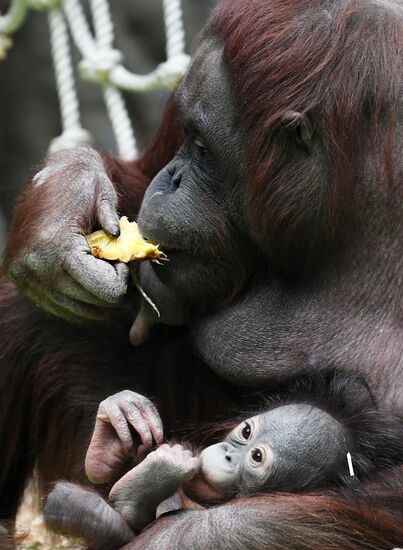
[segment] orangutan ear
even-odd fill
[[[308,116],[303,113],[295,111],[288,111],[282,118],[282,126],[289,131],[291,137],[301,149],[303,149],[307,154],[311,154],[312,148],[312,137],[313,131]]]

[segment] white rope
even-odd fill
[[[122,65],[123,55],[117,50],[112,48],[113,40],[113,27],[111,21],[108,3],[104,0],[91,0],[96,37],[96,41],[90,31],[81,5],[78,0],[65,0],[64,9],[75,44],[84,58],[80,63],[80,71],[83,78],[95,82],[103,84],[107,83],[130,92],[147,92],[156,88],[166,87],[172,89],[186,70],[190,60],[189,56],[185,54],[184,31],[182,21],[182,12],[180,0],[163,0],[167,46],[167,61],[161,64],[153,71],[147,75],[141,75],[131,72]]]
[[[112,69],[109,75],[110,82],[122,89],[128,91],[148,92],[158,88],[164,88],[173,89],[188,67],[190,58],[184,54],[183,55],[172,58],[161,64],[152,72],[147,75],[140,75],[132,73],[120,64]]]
[[[70,33],[72,34],[73,40],[81,55],[83,58],[87,55],[93,55],[96,51],[97,47],[92,35],[84,14],[81,4],[78,0],[64,0],[63,7],[69,26]]]
[[[90,3],[93,16],[94,26],[96,39],[99,47],[107,49],[112,48],[114,37],[113,25],[108,3],[106,0],[90,0]]]
[[[18,29],[23,23],[25,19],[27,10],[27,4],[26,0],[12,0],[7,14],[0,16],[0,33],[5,34],[11,34],[17,31]]]
[[[136,144],[132,128],[125,104],[121,94],[115,87],[106,85],[103,89],[105,102],[107,107],[108,113],[112,123],[118,147],[120,157],[126,160],[134,160],[138,155]]]
[[[138,154],[134,134],[120,89],[133,92],[144,92],[161,87],[173,88],[186,70],[190,60],[189,56],[185,54],[185,37],[181,4],[181,0],[162,0],[163,4],[166,38],[166,50],[167,60],[147,75],[134,74],[124,67],[122,53],[113,47],[114,41],[114,31],[108,0],[89,0],[95,36],[94,37],[85,15],[80,0],[12,0],[9,12],[0,18],[0,59],[4,57],[11,44],[9,35],[15,32],[24,21],[28,7],[39,10],[48,9],[52,52],[59,98],[62,122],[62,134],[51,143],[51,151],[90,142],[90,134],[81,127],[79,108],[72,67],[68,31],[69,30],[74,43],[82,57],[78,67],[82,78],[101,85],[103,89],[104,100],[116,139],[119,155],[126,159],[134,159]]]
[[[163,0],[164,17],[165,21],[166,43],[166,54],[168,60],[184,54],[185,50],[185,35],[183,25],[183,18],[180,0]]]
[[[114,67],[122,62],[123,57],[120,51],[113,49],[114,36],[113,25],[108,2],[104,0],[90,0],[91,9],[95,32],[95,40],[97,49],[80,62],[81,75],[85,78],[102,84],[105,103],[115,136],[120,157],[130,161],[138,157],[136,142],[128,113],[121,93],[110,81],[110,72]]]
[[[92,143],[91,135],[81,127],[79,108],[73,73],[67,28],[62,12],[59,10],[50,10],[48,16],[49,20],[51,47],[54,66],[62,120],[62,134],[53,140],[50,147],[50,152],[55,152],[72,147]]]

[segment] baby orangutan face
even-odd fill
[[[347,436],[342,425],[327,412],[308,404],[290,404],[275,408],[259,415],[247,419],[230,432],[224,441],[206,448],[201,454],[202,464],[202,474],[208,483],[225,497],[244,495],[268,490],[296,491],[319,486],[330,478],[338,467],[344,464],[347,448]]]
[[[238,425],[227,437],[224,441],[206,448],[201,454],[202,464],[202,474],[209,483],[226,495],[236,492],[246,472],[260,480],[265,480],[274,460],[272,447],[262,421],[264,415],[258,415],[247,420]]]

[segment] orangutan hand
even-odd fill
[[[26,187],[20,201],[13,229],[6,249],[5,266],[9,276],[23,294],[39,307],[49,313],[76,323],[89,319],[102,319],[105,315],[105,308],[117,305],[126,292],[128,277],[128,267],[121,263],[112,264],[93,257],[85,237],[94,228],[102,228],[113,236],[119,235],[119,217],[117,213],[117,196],[114,186],[107,176],[100,155],[91,148],[81,147],[50,156],[45,166]]]
[[[124,390],[107,398],[100,404],[96,419],[95,427],[85,460],[85,468],[87,476],[93,483],[103,483],[110,480],[121,468],[130,457],[142,457],[153,447],[153,439],[157,445],[163,442],[163,427],[158,411],[152,402],[145,397],[130,390]],[[137,433],[141,441],[140,446],[134,441],[131,430]]]

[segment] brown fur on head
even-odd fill
[[[369,156],[376,160],[382,180],[379,185],[394,185],[399,177],[394,166],[397,156],[393,149],[399,100],[402,54],[403,18],[396,15],[395,10],[376,2],[347,1],[342,3],[329,0],[273,0],[269,2],[258,0],[222,0],[213,15],[208,28],[224,41],[224,55],[233,75],[244,123],[249,136],[247,153],[250,219],[256,234],[270,235],[268,244],[280,261],[285,249],[289,250],[296,238],[301,242],[301,234],[306,245],[318,244],[318,239],[329,242],[336,232],[339,221],[350,204],[361,177],[365,174]],[[314,136],[318,136],[328,163],[329,180],[325,182],[318,180],[305,181],[306,173],[295,164],[287,166],[288,147],[284,117],[291,110],[307,115]],[[243,40],[253,30],[254,40]],[[363,50],[363,36],[367,44]]]

